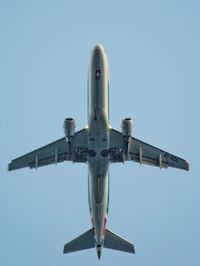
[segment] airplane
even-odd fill
[[[106,53],[102,45],[98,43],[93,49],[91,53],[88,76],[88,123],[86,127],[79,131],[75,131],[75,120],[67,117],[64,121],[64,137],[56,141],[36,150],[15,159],[10,162],[8,166],[9,171],[26,167],[33,168],[69,161],[76,163],[87,163],[88,167],[88,180],[89,208],[91,216],[92,228],[88,231],[64,245],[63,254],[91,248],[96,248],[97,256],[100,260],[103,247],[120,251],[135,253],[134,245],[130,242],[106,228],[109,205],[109,167],[111,163],[122,163],[129,161],[156,166],[161,168],[173,167],[189,171],[189,163],[185,160],[133,137],[132,135],[133,122],[131,118],[126,118],[122,120],[120,132],[109,125],[109,76],[108,61]]]

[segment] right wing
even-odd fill
[[[52,164],[56,164],[60,162],[66,161],[81,162],[86,162],[87,158],[85,151],[86,151],[87,147],[86,148],[87,142],[87,129],[83,129],[75,133],[69,145],[64,137],[56,141],[36,150],[15,159],[10,162],[8,166],[8,171],[10,171],[26,167],[35,168]]]
[[[132,137],[131,136],[128,144],[126,137],[124,137],[122,133],[114,129],[110,128],[110,143],[111,151],[117,151],[116,153],[124,155],[120,157],[113,156],[113,160],[111,157],[111,162],[128,161],[133,161],[150,165],[157,166],[161,168],[173,167],[189,171],[189,163],[185,160],[177,156],[155,147],[140,140]]]
[[[189,163],[185,160],[177,156],[155,147],[138,139],[132,137],[130,142],[129,155],[127,159],[130,160],[141,163],[160,167],[161,168],[166,168],[171,167],[189,171]]]

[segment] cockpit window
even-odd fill
[[[100,70],[96,70],[95,75],[96,78],[100,78],[101,75],[101,71]]]

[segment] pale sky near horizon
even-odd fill
[[[97,265],[178,266],[200,266],[200,176],[199,172],[200,126],[199,120],[200,114],[200,2],[194,0],[144,1],[104,1],[63,1],[27,1],[1,0],[0,5],[0,105],[1,130],[0,183],[0,265],[12,266]],[[99,263],[94,249],[83,251],[66,255],[62,254],[64,244],[91,228],[91,224],[88,207],[87,182],[87,166],[68,163],[45,167],[35,170],[24,169],[8,173],[7,165],[10,160],[63,137],[63,122],[65,117],[74,117],[79,130],[87,124],[87,76],[90,51],[98,41],[103,44],[108,55],[110,74],[110,124],[119,130],[122,117],[134,117],[134,136],[142,140],[188,160],[192,169],[188,172],[174,169],[162,170],[152,167],[139,165],[135,163],[117,164],[111,166],[110,203],[107,227],[135,244],[136,255],[104,249]]]

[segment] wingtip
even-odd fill
[[[9,173],[12,169],[11,168],[11,162],[9,162],[8,167],[8,171]]]
[[[189,171],[190,169],[190,165],[188,161],[185,161],[186,169],[186,171]]]
[[[131,253],[136,254],[134,244],[133,246],[133,252]]]

